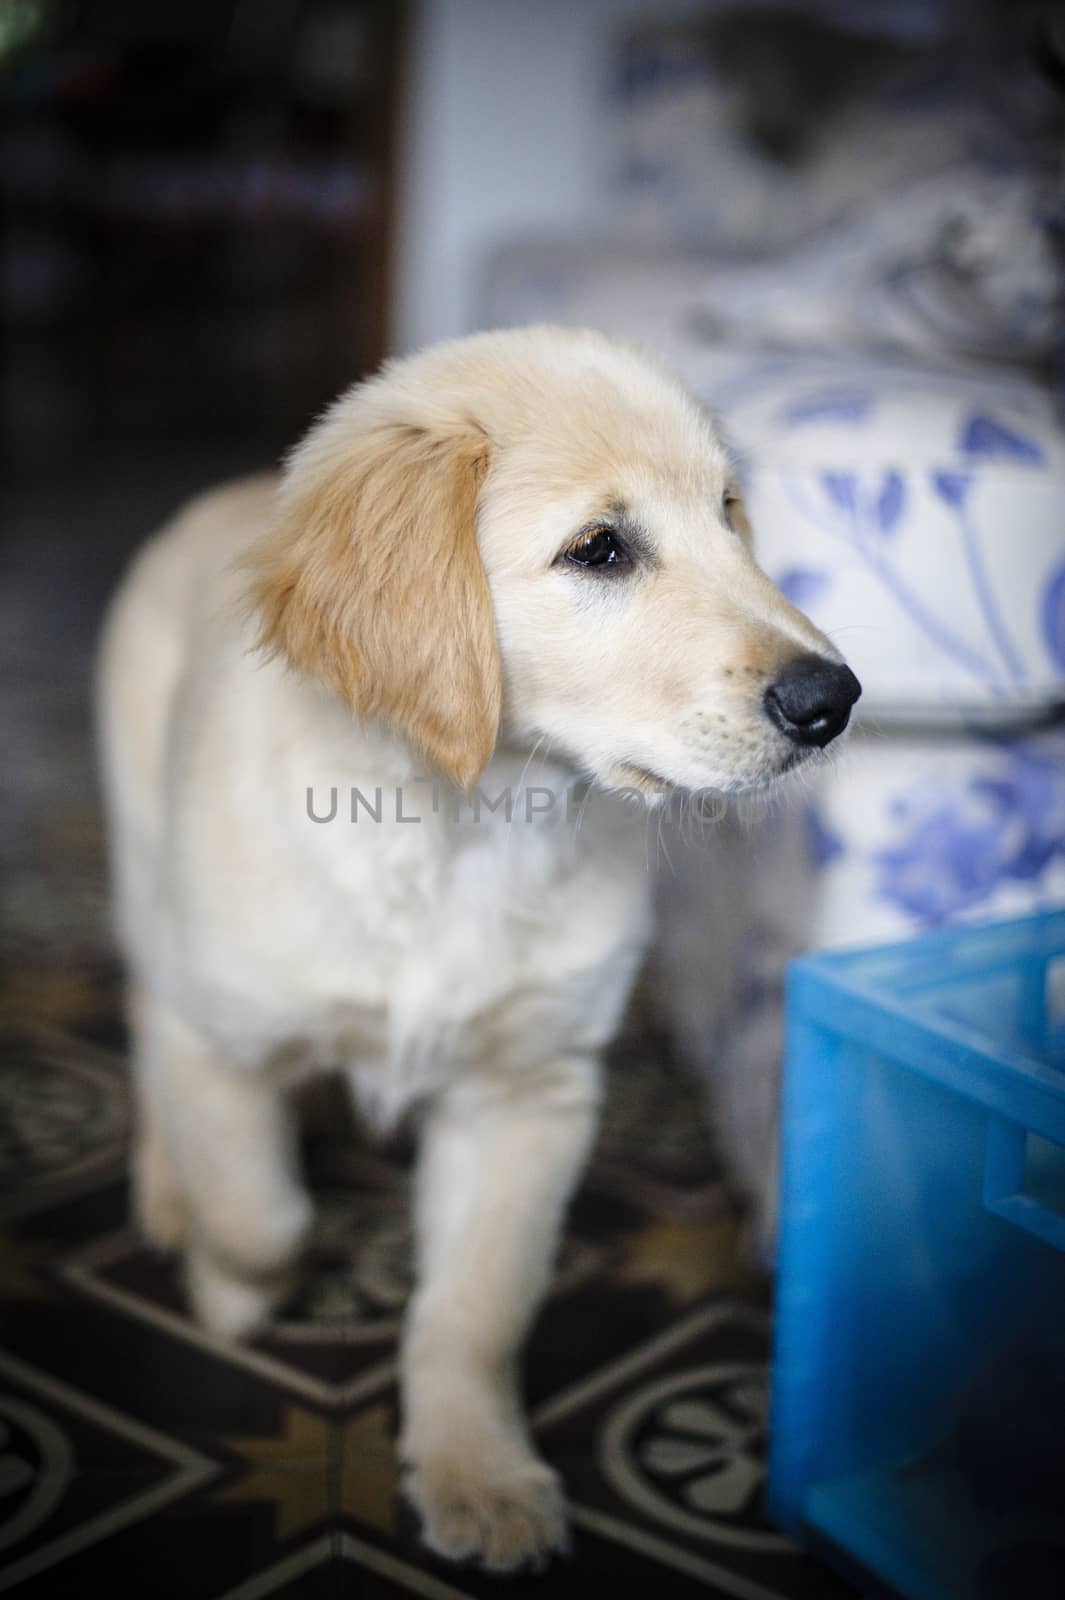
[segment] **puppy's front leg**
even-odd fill
[[[511,1080],[466,1080],[435,1103],[424,1133],[417,1188],[419,1283],[408,1316],[402,1359],[404,1421],[401,1448],[408,1470],[404,1487],[423,1518],[423,1535],[431,1548],[450,1558],[477,1557],[495,1571],[545,1561],[550,1551],[565,1546],[564,1511],[556,1477],[532,1450],[519,1402],[517,1364],[522,1340],[550,1272],[562,1217],[594,1133],[599,1094],[599,1065],[589,1058],[574,1058]]]

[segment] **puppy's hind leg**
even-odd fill
[[[267,1073],[236,1067],[206,1039],[160,1001],[142,993],[139,999],[139,1069],[142,1122],[135,1157],[138,1211],[151,1238],[184,1246],[188,1292],[197,1316],[212,1332],[227,1338],[245,1337],[262,1326],[290,1287],[300,1250],[311,1222],[311,1205],[299,1179],[292,1120],[281,1089]]]
[[[136,982],[132,980],[128,987],[127,1008],[131,1042],[131,1072],[134,1103],[131,1166],[133,1213],[138,1226],[147,1239],[159,1249],[168,1252],[183,1248],[188,1238],[188,1218],[177,1172],[166,1144],[164,1130],[150,1071],[149,1018],[151,1002]]]

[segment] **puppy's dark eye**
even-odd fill
[[[729,489],[724,492],[722,507],[722,514],[729,528],[745,541],[750,542],[751,530],[741,495],[735,490]]]
[[[619,536],[610,527],[598,527],[584,533],[564,553],[563,559],[568,563],[590,569],[617,569],[631,564],[631,559]]]

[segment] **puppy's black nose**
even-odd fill
[[[806,655],[795,660],[766,692],[764,700],[767,715],[783,733],[797,744],[823,748],[847,727],[851,710],[861,693],[861,687],[854,673],[845,665],[837,664],[815,655]]]

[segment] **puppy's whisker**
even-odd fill
[[[664,855],[672,875],[676,878],[676,871],[665,841],[663,833],[664,807],[658,807],[658,813],[657,840],[659,853]]]

